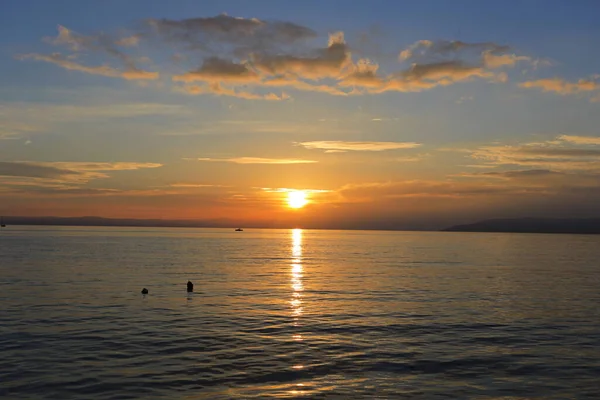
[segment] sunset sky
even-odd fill
[[[371,1],[192,1],[135,0],[119,1],[15,0],[2,2],[0,52],[0,216],[97,216],[119,218],[195,219],[230,226],[433,229],[487,218],[535,216],[572,217],[600,216],[600,1]],[[291,208],[286,197],[293,190],[305,192],[306,206]]]

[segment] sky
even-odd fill
[[[224,1],[142,0],[87,2],[71,0],[3,0],[0,25],[0,216],[94,216],[124,218],[197,220],[217,226],[235,226],[361,229],[433,229],[490,218],[525,217],[600,217],[600,26],[598,1],[402,1]],[[298,191],[306,197],[306,206],[293,208],[287,198]]]

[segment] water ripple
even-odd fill
[[[130,230],[83,228],[75,230],[23,230],[2,236],[0,274],[0,398],[136,399],[140,398],[233,399],[309,398],[314,399],[597,399],[600,372],[599,283],[600,271],[594,264],[600,255],[598,239],[564,236],[559,240],[547,235],[470,235],[402,233],[263,231],[242,236],[219,230]],[[187,295],[184,283],[191,278],[197,291]],[[578,246],[577,258],[571,257],[570,246]],[[138,293],[143,286],[151,288],[148,296]]]

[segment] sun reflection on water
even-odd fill
[[[302,292],[304,289],[302,280],[303,276],[302,257],[302,229],[293,229],[292,232],[291,267],[291,279],[292,297],[290,301],[292,311],[292,315],[294,318],[294,325],[298,326],[299,318],[303,314],[302,302]],[[294,340],[302,340],[301,335],[294,335]]]

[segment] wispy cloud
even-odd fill
[[[177,89],[185,93],[193,95],[204,94],[211,94],[229,96],[251,100],[253,99],[258,100],[266,100],[279,101],[288,99],[291,97],[285,93],[277,94],[274,93],[260,94],[238,89],[234,89],[230,87],[224,86],[217,82],[202,86],[196,85],[188,85]]]
[[[45,61],[62,67],[68,70],[71,70],[83,72],[94,75],[99,75],[109,77],[122,78],[128,80],[153,80],[158,79],[160,73],[146,71],[138,69],[132,69],[120,70],[105,65],[99,66],[85,66],[69,59],[57,53],[46,55],[32,53],[19,55],[16,57],[21,60],[28,59],[32,59],[38,61]]]
[[[498,183],[473,183],[457,181],[410,180],[408,181],[399,181],[377,182],[358,184],[352,184],[346,185],[337,191],[344,201],[355,202],[372,202],[374,199],[385,200],[409,197],[444,197],[461,198],[477,196],[502,195],[513,194],[523,192],[527,189],[523,187],[513,187]]]
[[[255,188],[266,192],[273,193],[284,193],[300,191],[308,193],[327,193],[332,192],[332,190],[324,189],[319,189],[297,188],[270,188],[267,187],[263,188]]]
[[[171,187],[178,188],[205,188],[220,187],[224,187],[223,185],[209,184],[188,183],[173,183],[168,185]]]
[[[23,117],[34,114],[37,120],[42,119],[44,124],[53,121],[77,120],[89,118],[119,118],[152,115],[182,115],[192,113],[189,109],[180,105],[156,103],[128,103],[65,105],[49,103],[36,103],[13,102],[11,103],[0,103],[0,115],[7,120],[14,116]],[[36,129],[34,125],[27,125],[22,123],[17,129],[32,131]]]
[[[118,46],[127,47],[135,47],[139,41],[140,37],[136,35],[118,38],[113,37],[105,33],[87,36],[79,34],[63,26],[58,25],[58,35],[54,38],[45,38],[45,41],[53,45],[66,47],[74,53],[68,56],[57,53],[46,55],[36,53],[17,55],[17,59],[30,59],[52,63],[66,69],[102,76],[120,78],[128,80],[155,80],[159,78],[159,73],[142,70],[137,67],[135,58],[120,50]],[[76,61],[80,56],[90,52],[102,54],[120,63],[121,68],[117,68],[106,65],[96,66],[87,66]]]
[[[505,185],[521,187],[524,191],[528,190],[536,192],[545,191],[548,193],[555,193],[561,191],[575,190],[585,188],[598,190],[600,181],[600,174],[597,172],[567,171],[559,171],[544,169],[526,169],[524,170],[518,170],[500,171],[477,173],[465,173],[457,175],[455,177],[472,179],[478,182],[483,182],[502,181]]]
[[[121,103],[115,102],[111,104],[91,104],[71,105],[31,102],[5,102],[0,104],[0,139],[8,139],[21,138],[30,134],[52,131],[62,130],[65,123],[76,122],[80,123],[100,120],[104,122],[108,119],[134,118],[140,116],[154,115],[180,117],[193,115],[189,108],[180,105],[153,103]],[[35,123],[22,121],[33,121],[31,115],[35,115]]]
[[[297,159],[290,159],[270,158],[248,157],[238,157],[234,158],[228,158],[224,159],[212,158],[203,158],[191,159],[193,160],[215,162],[227,162],[239,164],[301,164],[314,163],[318,162],[313,160]]]
[[[546,169],[560,171],[576,170],[589,171],[595,171],[600,170],[600,148],[586,148],[572,147],[572,145],[591,145],[600,144],[597,138],[576,136],[562,135],[553,140],[539,143],[527,143],[519,145],[496,145],[482,146],[474,150],[464,150],[471,152],[472,157],[489,165],[514,165],[527,166],[540,169]]]
[[[24,162],[0,162],[0,176],[18,176],[23,177],[44,178],[55,179],[80,174],[78,171],[62,168],[58,166],[46,165],[38,163]]]
[[[590,145],[600,145],[600,137],[598,136],[588,136],[566,135],[562,135],[558,137],[558,139],[564,141],[577,144]]]
[[[528,81],[519,83],[519,87],[530,89],[539,89],[545,92],[550,92],[562,95],[572,95],[580,93],[599,91],[600,89],[600,83],[593,78],[585,79],[581,79],[576,82],[570,82],[560,78],[551,78],[549,79],[544,79]]]
[[[418,155],[410,156],[406,156],[396,157],[392,160],[394,161],[399,162],[416,162],[421,161],[430,157],[432,156],[429,154],[416,154]]]
[[[157,168],[162,166],[162,164],[156,163],[118,162],[111,163],[103,162],[44,162],[17,161],[13,162],[0,162],[0,177],[11,177],[34,178],[33,180],[25,180],[30,184],[39,183],[40,180],[48,180],[56,184],[83,184],[95,179],[105,178],[109,177],[109,173],[117,171],[135,170],[149,168]]]
[[[27,124],[20,121],[24,120],[22,119],[19,120],[14,118],[14,115],[9,112],[6,108],[0,105],[0,116],[4,120],[0,124],[0,139],[17,139],[21,137],[26,134],[34,132],[38,129],[36,126]]]
[[[421,146],[421,144],[412,142],[390,142],[360,141],[352,142],[354,141],[311,141],[307,142],[299,142],[297,144],[308,149],[318,149],[327,150],[328,152],[337,151],[337,152],[344,151],[383,151],[387,150],[410,149]]]

